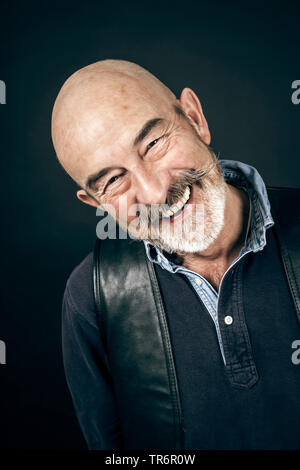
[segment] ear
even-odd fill
[[[179,101],[182,108],[186,114],[192,121],[197,129],[200,136],[203,141],[208,145],[209,145],[211,141],[211,137],[207,122],[203,113],[202,107],[200,102],[197,96],[192,89],[188,88],[184,88],[181,94]]]
[[[78,199],[82,201],[84,203],[97,208],[101,205],[96,201],[96,200],[89,195],[87,194],[85,190],[81,189],[82,190],[78,190],[76,194]]]

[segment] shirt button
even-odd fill
[[[227,316],[224,318],[225,324],[230,325],[233,323],[233,319],[232,316]]]
[[[202,280],[198,278],[196,278],[195,281],[198,286],[201,286],[202,284]]]

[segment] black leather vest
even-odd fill
[[[143,243],[129,239],[103,240],[97,239],[94,254],[94,263],[93,270],[95,303],[98,313],[99,327],[108,356],[120,419],[124,449],[183,449],[182,413],[175,367],[165,312],[153,264],[148,260]],[[274,228],[295,309],[300,323],[300,212],[299,207],[300,189],[276,188],[267,188],[275,225]]]

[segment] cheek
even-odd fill
[[[191,141],[193,139],[177,139],[174,143],[170,149],[168,159],[168,164],[170,168],[175,169],[183,169],[198,168],[207,158],[207,151],[199,145],[200,143]]]

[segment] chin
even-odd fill
[[[189,233],[180,237],[175,236],[168,238],[161,238],[157,240],[149,240],[149,241],[170,254],[175,252],[179,254],[198,253],[204,251],[210,247],[218,237],[223,227],[223,220],[219,219],[218,225],[215,225],[213,230],[201,237],[196,232]]]

